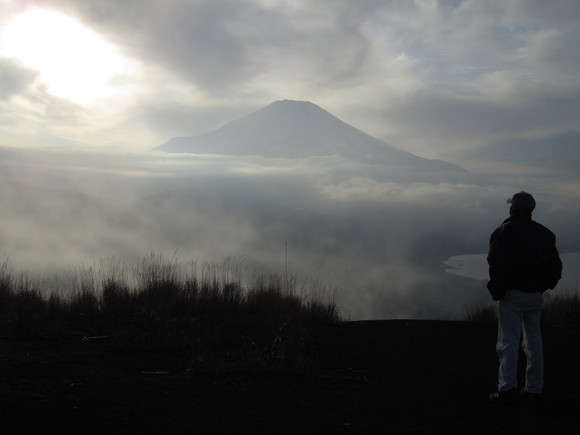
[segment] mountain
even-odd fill
[[[241,156],[259,156],[275,158],[305,158],[315,156],[339,155],[353,160],[398,166],[421,171],[437,171],[466,172],[458,166],[439,160],[425,159],[387,144],[349,125],[318,106],[310,102],[285,100],[275,102],[257,111],[201,136],[173,138],[155,149],[173,153],[214,154]]]

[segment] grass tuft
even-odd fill
[[[559,291],[550,291],[545,293],[544,300],[544,308],[542,314],[542,326],[567,327],[576,327],[580,326],[580,294],[577,289],[566,289]],[[496,305],[487,305],[489,306],[478,307],[471,310],[465,315],[465,320],[474,322],[491,323],[497,322],[497,309]]]
[[[0,335],[13,338],[108,337],[116,346],[134,348],[182,350],[190,355],[192,369],[198,370],[240,364],[262,367],[295,367],[309,355],[308,331],[314,324],[340,321],[338,311],[329,291],[316,283],[310,287],[305,283],[299,288],[295,277],[281,276],[266,271],[244,268],[242,262],[230,259],[218,264],[181,263],[175,257],[168,259],[158,254],[150,254],[132,266],[110,259],[100,262],[98,266],[80,267],[65,279],[54,278],[52,290],[26,273],[16,274],[6,261],[0,265]]]

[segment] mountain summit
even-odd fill
[[[375,163],[402,166],[418,170],[437,171],[463,171],[462,168],[440,160],[428,160],[399,149],[368,135],[344,122],[318,106],[310,102],[285,100],[275,102],[257,111],[230,123],[209,133],[198,136],[173,138],[156,149],[173,153],[218,154],[241,156],[259,156],[277,158],[305,158],[315,156],[339,155],[350,159]]]

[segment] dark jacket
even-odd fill
[[[493,232],[490,238],[490,247],[487,259],[489,266],[490,279],[487,286],[494,300],[500,300],[508,289],[519,290],[527,292],[543,292],[556,286],[561,277],[562,265],[556,246],[556,237],[551,231],[542,225],[532,220],[530,212],[522,214],[514,214],[507,219]]]

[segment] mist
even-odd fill
[[[135,261],[152,252],[188,260],[215,262],[234,257],[281,274],[287,269],[299,277],[316,281],[333,290],[343,317],[353,319],[402,318],[460,319],[470,308],[489,302],[485,282],[446,274],[443,262],[452,255],[486,252],[489,234],[507,215],[506,198],[518,190],[517,186],[496,184],[484,175],[464,174],[464,179],[453,182],[409,182],[383,167],[334,156],[323,156],[300,159],[279,159],[202,155],[168,155],[163,153],[115,154],[4,148],[2,154],[0,190],[2,205],[1,252],[17,270],[49,273],[115,256],[120,261]],[[559,201],[554,195],[538,193],[536,218],[557,232],[560,248],[575,250],[580,246],[579,235],[574,235],[573,224],[580,211],[578,201]]]

